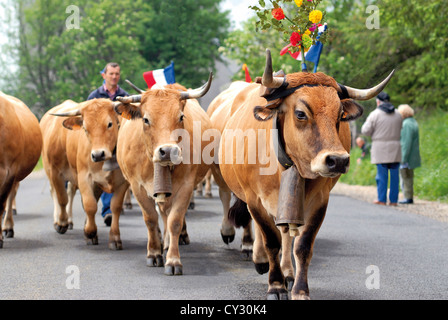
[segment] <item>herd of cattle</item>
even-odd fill
[[[13,237],[13,221],[12,206],[19,182],[31,173],[40,157],[49,180],[54,206],[54,225],[57,232],[65,233],[72,223],[72,204],[76,190],[80,191],[83,208],[87,217],[84,227],[85,238],[98,244],[95,220],[98,199],[103,191],[114,194],[111,202],[112,220],[109,237],[109,248],[122,249],[119,226],[119,219],[126,191],[130,187],[140,206],[148,230],[147,261],[148,266],[165,267],[166,275],[182,275],[182,266],[178,243],[187,237],[185,215],[195,188],[210,171],[218,186],[224,212],[221,233],[223,240],[228,243],[233,240],[236,226],[243,226],[242,251],[252,252],[256,270],[260,273],[269,272],[267,299],[287,299],[289,289],[293,299],[309,299],[307,273],[312,255],[314,240],[325,216],[330,191],[340,176],[348,171],[351,140],[348,122],[362,115],[362,107],[353,100],[369,100],[383,90],[393,73],[374,88],[361,90],[339,84],[332,78],[322,73],[273,74],[270,53],[267,49],[264,75],[254,83],[236,82],[215,98],[205,112],[196,100],[208,92],[212,75],[201,88],[189,90],[177,84],[152,88],[114,102],[106,99],[96,99],[78,103],[69,100],[49,110],[40,120],[19,99],[0,93],[0,218],[6,213],[0,232],[0,249],[3,245],[3,235]],[[294,237],[287,231],[292,225],[276,223],[283,172],[293,166],[304,183],[304,195],[298,197],[302,211],[303,219]],[[212,129],[219,131],[217,162],[196,161],[210,143],[201,138],[201,143],[181,144],[173,139],[173,131],[184,130],[192,138],[199,123],[202,132]],[[254,145],[266,148],[256,161],[250,161]],[[243,132],[243,148],[235,148],[239,136],[234,132]],[[271,156],[275,156],[274,168],[268,175],[262,171],[272,167]],[[159,213],[164,225],[161,233],[158,223]],[[230,206],[232,193],[237,200]],[[296,272],[293,267],[292,254],[295,258]],[[252,219],[255,224],[253,235],[251,226]],[[119,166],[111,165],[115,158]],[[255,135],[247,134],[251,129]]]

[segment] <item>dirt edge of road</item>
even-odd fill
[[[435,201],[431,201],[421,200],[417,198],[414,198],[414,204],[398,204],[398,206],[393,208],[397,210],[404,211],[425,216],[442,222],[448,222],[448,204]],[[371,203],[377,199],[377,192],[375,186],[366,186],[350,185],[338,182],[331,192],[331,194],[335,194],[347,196],[352,198]],[[404,198],[400,192],[400,194],[400,200]]]

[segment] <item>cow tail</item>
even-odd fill
[[[242,227],[246,227],[251,221],[251,216],[246,203],[240,199],[236,197],[235,196],[236,200],[235,202],[230,208],[228,214],[229,221],[237,228]]]

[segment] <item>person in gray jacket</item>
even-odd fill
[[[413,204],[413,191],[414,169],[421,166],[421,160],[419,148],[419,128],[417,122],[414,118],[414,111],[408,104],[399,105],[398,110],[402,116],[403,120],[403,124],[401,132],[401,142],[402,160],[400,166],[400,175],[402,183],[402,189],[405,199],[398,202],[401,204]]]
[[[387,199],[388,180],[390,175],[389,205],[396,206],[398,201],[399,191],[399,168],[401,160],[401,153],[400,136],[402,125],[402,118],[400,114],[390,102],[390,96],[385,92],[381,92],[376,98],[377,107],[374,111],[370,113],[361,129],[362,134],[372,138],[371,157],[371,163],[377,165],[377,173],[376,178],[378,199],[374,201],[375,204],[386,205]]]

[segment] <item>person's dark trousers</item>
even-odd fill
[[[377,172],[376,179],[377,185],[378,201],[386,203],[387,201],[387,193],[389,177],[390,175],[390,184],[389,199],[390,203],[397,203],[399,194],[399,163],[386,163],[384,164],[377,164]]]

